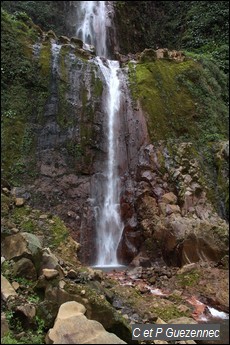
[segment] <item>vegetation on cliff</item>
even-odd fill
[[[2,63],[1,67],[2,77],[1,82],[2,118],[2,166],[5,176],[15,182],[15,176],[20,175],[25,169],[24,157],[28,157],[28,152],[34,153],[34,134],[32,127],[35,120],[43,110],[45,98],[48,93],[48,88],[47,79],[43,78],[39,73],[39,67],[37,63],[33,61],[32,56],[33,53],[32,46],[38,39],[42,32],[40,28],[34,24],[28,16],[24,13],[20,13],[13,15],[8,14],[5,10],[1,10],[1,25],[2,33],[1,37],[2,55]],[[28,176],[34,178],[34,157],[31,153],[30,159],[27,163],[28,172]]]
[[[56,126],[65,134],[65,148],[69,157],[69,166],[79,172],[88,173],[92,162],[92,153],[94,130],[92,122],[95,112],[93,102],[89,102],[88,97],[89,91],[84,83],[90,83],[91,91],[96,103],[100,99],[103,88],[102,82],[97,76],[96,66],[92,64],[87,65],[88,55],[78,48],[74,49],[74,53],[77,58],[75,62],[68,61],[67,57],[72,49],[70,45],[64,45],[60,55],[60,70],[58,79],[52,75],[52,62],[51,41],[56,34],[51,31],[44,33],[39,26],[35,25],[25,12],[15,12],[11,14],[2,9],[1,13],[2,19],[2,65],[1,69],[2,75],[1,85],[2,109],[2,167],[4,176],[14,185],[20,185],[24,180],[30,181],[35,179],[38,173],[35,158],[38,142],[38,134],[47,123],[50,113],[54,113]],[[79,96],[74,88],[79,86],[68,84],[71,73],[70,69],[78,65],[81,72],[89,75],[90,81],[78,80],[82,84]],[[71,101],[67,101],[68,96],[70,100],[80,97],[81,104],[78,116],[76,116],[76,108],[72,105]],[[67,136],[66,132],[79,127],[79,134],[78,138]]]
[[[221,170],[216,155],[219,146],[223,145],[228,139],[228,90],[227,77],[210,59],[205,59],[185,57],[184,61],[180,62],[168,58],[156,59],[137,63],[129,62],[129,74],[130,86],[134,102],[140,101],[142,107],[146,114],[149,134],[152,143],[156,144],[162,140],[166,141],[169,152],[172,152],[173,143],[192,142],[194,154],[198,157],[203,174],[203,182],[208,188],[208,194],[211,201],[223,216],[228,216],[228,184],[227,180],[221,178]],[[229,159],[223,156],[221,165]],[[142,60],[146,52],[142,52]],[[224,174],[226,176],[227,169]],[[185,156],[184,159],[189,158]]]
[[[207,55],[211,58],[226,72],[228,71],[228,49],[229,39],[228,37],[229,23],[228,17],[229,13],[229,5],[227,1],[155,1],[151,2],[147,1],[116,1],[116,15],[115,17],[119,44],[121,53],[137,52],[147,48],[158,48],[181,49]]]
[[[227,95],[227,77],[217,67],[213,62],[205,60],[203,63],[189,59],[182,62],[171,61],[167,59],[162,59],[150,62],[134,64],[130,63],[130,82],[134,98],[139,99],[144,109],[149,114],[148,124],[151,140],[154,141],[177,138],[181,140],[192,139],[205,143],[217,139],[222,140],[227,137],[228,111],[226,103]]]
[[[45,31],[51,30],[55,30],[56,33],[61,35],[65,33],[66,29],[65,15],[66,7],[67,2],[63,1],[2,1],[1,6],[10,13],[14,15],[18,13],[25,13],[38,25]]]

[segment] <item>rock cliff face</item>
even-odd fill
[[[193,147],[191,143],[180,143],[168,149],[164,142],[155,146],[151,144],[144,147],[141,155],[139,156],[137,180],[134,190],[134,207],[136,213],[139,235],[138,244],[144,243],[138,255],[133,262],[134,265],[149,265],[151,261],[161,261],[162,255],[166,263],[170,265],[181,266],[187,263],[194,262],[201,260],[219,261],[228,251],[228,226],[226,222],[218,216],[209,201],[207,195],[207,188],[202,182],[202,175],[200,172],[198,161],[193,152]],[[126,232],[124,230],[123,250],[130,247]],[[129,257],[126,250],[125,259]],[[133,253],[132,250],[128,250],[128,254]]]
[[[183,54],[162,49],[157,51],[147,50],[137,56],[120,59],[121,71],[122,103],[116,129],[118,152],[117,166],[121,180],[121,216],[125,227],[119,249],[119,256],[122,262],[147,265],[163,259],[168,265],[177,265],[200,260],[213,260],[218,262],[227,252],[227,223],[219,216],[226,217],[227,159],[226,107],[223,99],[226,91],[226,79],[213,65],[207,65],[185,58]],[[4,21],[4,39],[17,43],[28,66],[24,71],[23,67],[12,82],[10,71],[4,81],[7,85],[3,102],[3,157],[3,174],[15,187],[13,191],[16,197],[21,197],[34,207],[60,215],[70,230],[73,238],[80,243],[80,259],[85,263],[93,263],[95,258],[95,218],[92,198],[95,194],[95,186],[103,182],[102,175],[106,157],[106,119],[102,104],[104,88],[104,81],[93,58],[93,53],[82,49],[82,42],[76,38],[56,37],[54,32],[43,33],[31,24],[18,21],[16,27],[5,14]],[[28,36],[31,26],[36,34],[36,39]]]

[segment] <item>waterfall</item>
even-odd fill
[[[82,38],[85,49],[90,45],[94,45],[98,56],[105,57],[102,59],[98,57],[94,60],[98,66],[104,79],[104,93],[105,97],[103,105],[103,110],[106,117],[106,127],[104,131],[106,135],[107,159],[105,168],[103,172],[103,183],[98,183],[95,187],[97,190],[97,195],[102,195],[102,198],[94,198],[94,205],[97,237],[96,241],[97,249],[97,253],[96,266],[115,266],[119,265],[117,255],[117,251],[123,229],[123,225],[120,218],[119,187],[119,179],[116,166],[117,158],[117,151],[115,127],[120,105],[120,100],[121,94],[119,76],[118,78],[119,66],[119,62],[105,59],[108,55],[108,51],[106,43],[106,28],[108,23],[107,6],[105,1],[81,1],[77,9],[77,15],[78,21],[76,30],[78,38]]]
[[[105,1],[80,1],[78,9],[78,22],[76,35],[83,41],[83,48],[87,50],[91,44],[95,47],[97,55],[107,57],[106,40],[106,17],[107,17]]]
[[[123,227],[120,217],[119,211],[120,207],[119,200],[119,180],[116,168],[116,140],[114,127],[120,104],[120,84],[118,76],[119,62],[107,60],[105,65],[100,58],[96,58],[105,79],[107,88],[107,95],[104,107],[105,112],[108,117],[108,129],[107,133],[108,155],[106,171],[105,172],[106,180],[104,188],[105,193],[103,203],[97,209],[96,217],[97,219],[97,234],[98,232],[97,244],[98,254],[97,265],[102,266],[109,265],[114,266],[118,265],[117,253],[117,249],[122,235]]]
[[[58,70],[58,65],[59,55],[62,45],[60,44],[58,44],[54,41],[56,40],[51,40],[51,44],[52,60],[52,72],[54,77],[57,74]]]

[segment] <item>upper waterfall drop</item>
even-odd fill
[[[106,27],[107,13],[106,8],[105,1],[80,1],[80,8],[78,8],[78,22],[76,34],[83,42],[83,47],[87,49],[89,45],[93,45],[96,50],[96,55],[100,56],[107,57],[106,34]]]

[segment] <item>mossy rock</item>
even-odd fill
[[[100,294],[94,289],[90,288],[88,284],[76,284],[78,285],[70,284],[66,284],[64,288],[67,292],[74,296],[75,295],[79,295],[81,302],[85,306],[87,310],[86,315],[89,319],[93,319],[98,321],[104,326],[107,331],[114,333],[126,341],[131,341],[131,331],[130,327],[127,322],[111,305],[105,298],[104,295]],[[84,294],[81,292],[84,291]]]
[[[198,271],[197,270],[193,270],[193,271],[182,274],[178,274],[177,277],[177,282],[180,287],[196,286],[199,281],[200,277],[200,275]]]
[[[5,195],[5,194],[2,193],[1,196],[1,215],[4,216],[8,215],[10,208],[12,205],[12,201],[10,197]]]
[[[158,316],[166,322],[167,322],[171,319],[173,319],[181,317],[186,317],[190,316],[190,312],[183,312],[179,311],[177,306],[173,304],[172,305],[164,306],[158,308],[152,308],[152,310],[151,311],[158,315]]]
[[[80,39],[76,37],[71,37],[70,42],[74,43],[75,44],[77,48],[83,48],[83,41]]]
[[[156,52],[155,50],[151,49],[146,49],[140,54],[139,59],[139,61],[142,63],[148,62],[152,62],[156,60],[157,57]]]
[[[46,34],[46,38],[48,39],[52,39],[57,40],[57,37],[54,31],[53,30],[49,30]]]

